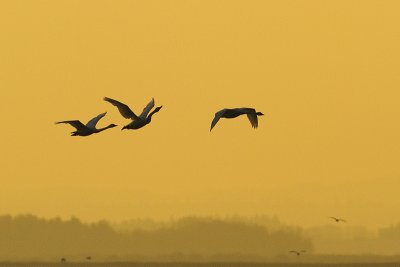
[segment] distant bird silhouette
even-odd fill
[[[62,262],[66,262],[66,258],[61,258],[60,261]]]
[[[105,113],[100,114],[92,119],[85,125],[78,120],[60,121],[55,123],[57,124],[66,123],[76,128],[76,131],[72,132],[71,131],[71,136],[86,136],[103,131],[110,128],[116,127],[118,125],[112,124],[111,124],[103,128],[96,129],[96,125],[100,119],[106,115],[106,111]]]
[[[241,115],[242,115],[246,114],[253,128],[257,128],[258,126],[258,117],[256,116],[260,116],[264,115],[264,114],[260,112],[256,112],[256,110],[252,108],[235,108],[233,109],[223,109],[214,114],[216,115],[215,116],[211,124],[210,132],[212,130],[215,125],[216,125],[220,118],[235,118]]]
[[[348,222],[345,220],[340,218],[332,217],[328,217],[330,218],[334,220],[336,220],[334,221],[338,223],[341,222]]]
[[[297,256],[301,256],[299,255],[306,252],[305,250],[298,251],[292,250],[290,251],[289,252],[289,253],[293,253],[297,255]]]
[[[132,122],[122,128],[121,130],[128,129],[139,129],[150,123],[153,115],[159,111],[162,107],[163,106],[156,107],[151,113],[150,111],[154,106],[154,98],[151,100],[143,110],[141,114],[138,116],[126,105],[116,100],[106,97],[103,99],[108,102],[117,107],[120,113],[124,118],[133,120],[132,121]]]
[[[89,261],[92,260],[91,256],[87,256],[86,259],[87,260]]]

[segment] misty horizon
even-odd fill
[[[148,219],[135,219],[119,223],[103,221],[92,223],[84,223],[75,217],[65,220],[58,218],[45,219],[27,214],[18,216],[0,215],[0,261],[54,260],[61,255],[73,259],[81,259],[85,254],[101,261],[119,260],[142,261],[282,261],[297,261],[288,251],[293,250],[306,250],[301,259],[308,261],[325,260],[331,263],[341,259],[360,261],[360,256],[371,255],[363,259],[372,259],[384,261],[400,255],[400,224],[381,228],[375,234],[362,227],[340,226],[333,224],[310,228],[282,224],[277,217],[257,216],[250,218],[235,216],[225,218],[207,217],[187,217],[165,221],[159,221]]]

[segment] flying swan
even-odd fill
[[[252,108],[235,108],[233,109],[223,109],[214,114],[216,115],[215,116],[211,124],[210,132],[212,130],[215,125],[216,125],[220,118],[235,118],[241,115],[242,115],[246,114],[253,128],[257,128],[258,126],[258,117],[256,116],[260,116],[264,115],[264,114],[260,112],[256,112],[256,110]]]
[[[103,128],[96,128],[96,124],[97,124],[99,120],[105,116],[107,112],[105,112],[93,118],[85,125],[81,122],[79,120],[75,120],[61,121],[55,123],[55,124],[59,124],[64,123],[69,124],[75,128],[76,128],[76,131],[72,132],[71,131],[71,136],[88,136],[95,133],[98,133],[110,128],[116,127],[118,125],[112,124],[111,124]]]
[[[163,106],[156,107],[151,113],[150,111],[154,106],[154,98],[151,100],[143,110],[141,114],[138,116],[126,105],[116,100],[106,97],[104,97],[104,100],[108,102],[117,107],[120,113],[124,118],[133,120],[132,121],[132,122],[127,125],[126,125],[120,130],[129,129],[137,129],[141,128],[150,123],[153,115],[159,111],[162,107]]]

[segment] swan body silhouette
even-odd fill
[[[348,222],[345,220],[340,218],[334,217],[330,216],[332,217],[328,217],[330,218],[334,220],[336,220],[334,221],[338,223],[341,222]]]
[[[159,111],[162,107],[163,106],[156,107],[151,113],[150,111],[154,106],[155,105],[154,100],[154,98],[149,102],[143,110],[141,114],[138,116],[125,104],[122,103],[116,100],[106,97],[104,97],[104,101],[106,101],[117,107],[120,113],[124,118],[133,120],[132,121],[132,122],[124,126],[121,130],[128,129],[139,129],[150,123],[153,115]]]
[[[87,136],[96,133],[98,133],[110,128],[116,127],[118,125],[112,124],[111,124],[103,128],[96,128],[98,121],[106,115],[106,111],[105,113],[102,113],[97,116],[93,118],[85,125],[81,122],[79,120],[75,120],[61,121],[55,123],[57,124],[61,124],[61,123],[65,124],[69,124],[75,128],[76,128],[76,131],[72,132],[71,131],[71,136]]]
[[[301,256],[299,255],[306,252],[305,250],[298,251],[294,250],[290,250],[292,251],[289,251],[289,253],[293,253],[297,255],[297,256]]]
[[[258,126],[258,117],[256,116],[260,116],[264,115],[263,113],[259,112],[258,112],[253,108],[240,108],[226,109],[228,108],[220,110],[216,113],[214,118],[212,121],[210,131],[211,131],[220,119],[221,118],[235,118],[241,115],[242,115],[246,114],[253,128],[257,128]]]

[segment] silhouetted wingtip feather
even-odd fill
[[[92,128],[96,128],[96,126],[100,119],[102,119],[107,113],[108,112],[103,112],[105,113],[102,113],[96,116],[89,120],[86,124],[87,127]]]
[[[117,108],[122,116],[127,119],[131,119],[133,120],[138,119],[138,117],[129,107],[129,106],[123,103],[113,99],[106,97],[104,97],[104,100],[117,107]]]
[[[154,107],[155,103],[154,98],[152,98],[152,99],[145,107],[142,112],[139,116],[141,119],[145,119],[148,115],[151,109]]]

